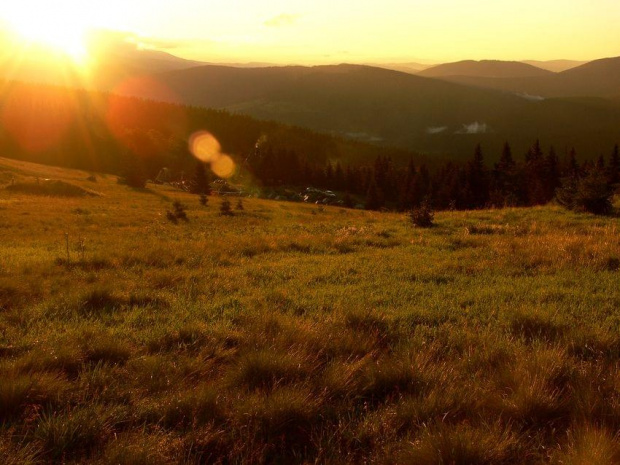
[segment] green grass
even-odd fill
[[[138,192],[116,183],[116,177],[99,176],[96,186],[99,196],[57,197],[0,189],[0,463],[429,463],[464,464],[509,463],[619,463],[617,436],[620,426],[620,271],[619,220],[572,213],[555,207],[436,214],[434,229],[417,229],[402,215],[248,199],[233,217],[220,216],[218,200],[201,206],[197,197],[157,185]],[[0,172],[10,169],[17,182],[32,183],[36,177],[55,179],[89,190],[88,173],[0,160]],[[174,200],[184,203],[189,221],[173,224],[165,217]]]

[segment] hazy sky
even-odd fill
[[[197,0],[111,0],[99,1],[77,0],[2,0],[0,4],[0,20],[9,26],[28,22],[50,30],[95,28],[106,28],[140,34],[146,42],[187,58],[217,61],[263,61],[285,63],[404,61],[427,60],[444,62],[465,59],[589,59],[620,55],[620,1],[614,0],[298,0],[235,0],[219,1]]]

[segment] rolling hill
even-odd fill
[[[448,81],[460,84],[548,98],[559,97],[591,97],[612,98],[620,96],[620,57],[596,60],[574,68],[559,73],[540,76],[520,77],[511,77],[465,76],[448,75],[440,77]]]
[[[0,81],[0,156],[53,165],[120,174],[127,166],[127,162],[135,155],[149,161],[149,170],[154,176],[164,166],[175,172],[192,172],[196,163],[188,148],[188,142],[193,134],[206,131],[211,133],[221,145],[224,152],[240,162],[255,155],[258,141],[268,149],[293,151],[302,159],[313,165],[322,166],[329,160],[334,163],[359,165],[372,163],[379,155],[386,155],[403,165],[413,157],[422,160],[409,150],[389,149],[366,143],[313,132],[306,129],[229,113],[224,111],[171,104],[121,96],[115,94],[37,84]]]
[[[536,67],[557,73],[565,71],[588,63],[587,61],[563,60],[550,60],[546,61],[532,60],[526,60],[521,62],[527,64],[528,64]]]
[[[418,74],[419,72],[438,65],[418,63],[419,62],[406,62],[404,63],[377,63],[367,64],[370,66],[392,70],[399,71],[411,74]]]
[[[574,146],[586,156],[606,151],[618,140],[619,102],[609,97],[620,97],[620,58],[600,60],[556,74],[523,63],[491,61],[476,62],[470,61],[437,66],[418,75],[375,67],[355,65],[320,66],[257,67],[208,65],[185,60],[157,51],[127,49],[108,54],[96,63],[88,76],[76,72],[68,62],[51,68],[45,62],[33,59],[18,66],[2,66],[0,77],[109,91],[124,95],[180,104],[220,109],[265,120],[272,120],[354,140],[424,152],[432,156],[469,157],[477,143],[483,143],[491,157],[497,157],[505,140],[511,141],[518,152],[524,151],[536,138],[562,149]],[[586,97],[609,98],[604,101]]]
[[[493,60],[488,60],[478,61],[469,60],[439,65],[419,72],[418,75],[426,77],[469,76],[500,78],[535,77],[550,75],[551,72],[525,63]]]
[[[537,138],[561,149],[574,146],[584,154],[607,152],[619,137],[617,129],[620,124],[620,105],[600,99],[562,99],[540,100],[505,92],[476,88],[399,72],[364,66],[340,65],[333,66],[244,69],[216,66],[206,66],[160,74],[157,85],[125,89],[133,96],[222,109],[263,119],[298,125],[319,131],[380,144],[397,146],[433,154],[449,154],[458,158],[469,156],[480,141],[494,154],[498,154],[504,141],[510,140],[518,151],[523,151]]]

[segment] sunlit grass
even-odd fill
[[[233,217],[220,216],[216,199],[203,206],[197,197],[158,185],[139,192],[118,184],[113,176],[87,180],[91,174],[0,160],[0,456],[3,463],[89,462],[108,463],[617,463],[616,433],[620,427],[620,378],[616,373],[620,355],[619,220],[571,213],[555,207],[436,214],[436,227],[426,230],[411,227],[407,216],[248,199]],[[12,180],[36,184],[36,177],[59,180],[100,195],[72,197],[4,189]],[[175,200],[184,203],[188,219],[174,224],[165,218]]]

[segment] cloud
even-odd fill
[[[449,128],[446,126],[443,126],[439,127],[428,127],[426,130],[427,133],[432,135],[433,134],[439,134],[447,130]]]
[[[132,32],[102,29],[98,29],[90,32],[88,36],[88,46],[91,52],[100,53],[107,53],[111,52],[116,53],[129,52],[141,49],[149,49],[162,50],[180,48],[186,48],[194,43],[188,40],[172,40],[144,37]]]
[[[296,14],[280,14],[264,22],[264,25],[268,27],[280,27],[293,25],[295,23],[300,19],[300,15]]]
[[[481,123],[476,121],[470,124],[464,124],[460,130],[455,133],[457,134],[484,134],[490,132],[490,127],[485,123]]]
[[[532,95],[527,93],[520,93],[516,95],[527,100],[532,101],[544,101],[545,99],[544,97],[536,95]]]

